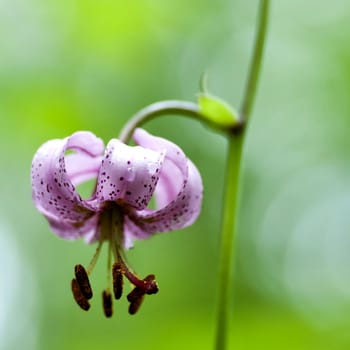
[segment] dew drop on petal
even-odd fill
[[[133,181],[135,178],[135,172],[133,167],[128,167],[126,172],[125,175],[126,180],[129,182]]]
[[[157,169],[159,166],[159,164],[152,162],[153,163],[148,163],[147,165],[147,169],[150,174],[155,174]]]

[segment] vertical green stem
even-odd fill
[[[232,296],[232,274],[234,258],[234,239],[237,226],[237,213],[239,194],[239,182],[241,163],[241,159],[244,137],[246,128],[242,128],[239,132],[228,133],[228,149],[225,184],[225,194],[223,206],[220,262],[218,304],[218,312],[216,338],[216,350],[223,350],[228,349],[229,323],[231,310],[230,303]],[[260,71],[266,34],[268,20],[269,0],[261,0],[259,9],[255,43],[245,91],[242,104],[240,116],[245,124],[250,116],[255,98],[257,85]]]
[[[269,0],[260,0],[260,3],[258,15],[257,27],[254,46],[254,50],[251,59],[249,72],[242,104],[240,112],[240,115],[243,120],[248,120],[250,116],[255,98],[258,81],[261,68],[261,64],[265,43],[268,22],[269,4]]]
[[[243,132],[238,135],[233,135],[229,137],[225,186],[225,194],[223,206],[221,245],[220,249],[221,255],[219,277],[218,314],[216,340],[216,350],[223,350],[227,348],[229,330],[230,302],[232,295],[231,281],[233,262],[233,243],[234,239],[237,213],[239,175],[240,171],[242,147],[243,143]]]

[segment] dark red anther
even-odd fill
[[[129,302],[133,302],[135,301],[141,297],[145,294],[145,292],[142,288],[136,287],[127,295],[127,299]]]
[[[137,312],[141,305],[144,298],[145,292],[142,288],[138,287],[136,287],[127,295],[127,299],[130,303],[128,311],[129,311],[129,314],[133,315]]]
[[[75,274],[76,280],[80,287],[81,292],[84,296],[88,300],[92,298],[93,295],[91,287],[89,280],[88,275],[85,269],[82,265],[79,264],[75,266]]]
[[[113,290],[115,299],[120,299],[122,295],[123,289],[123,268],[121,263],[119,262],[115,262],[117,263],[114,263],[112,268],[113,282]]]
[[[79,284],[76,279],[72,279],[71,283],[71,287],[73,295],[74,298],[76,302],[82,309],[86,311],[89,310],[90,306],[89,302],[86,298],[82,292]]]
[[[133,302],[130,303],[128,310],[129,314],[132,315],[136,314],[136,313],[139,309],[143,301],[144,297],[144,295],[138,299]]]
[[[141,288],[137,287],[136,287],[128,294],[127,298],[130,303],[129,308],[128,310],[130,315],[134,315],[139,309],[143,301],[145,293]]]
[[[105,316],[108,317],[108,318],[112,316],[113,310],[113,306],[111,293],[109,291],[105,290],[102,294],[103,304],[103,308]]]

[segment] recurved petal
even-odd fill
[[[155,151],[161,150],[165,150],[165,157],[159,180],[155,192],[156,197],[157,209],[164,207],[174,200],[182,188],[188,176],[188,160],[181,148],[166,139],[154,136],[142,129],[136,129],[133,136],[136,143],[143,147],[151,149]]]
[[[98,227],[98,215],[94,215],[79,223],[75,222],[71,222],[67,220],[63,221],[56,218],[47,217],[49,223],[52,230],[59,236],[65,239],[70,240],[74,240],[83,237],[87,243],[95,242],[99,234]]]
[[[164,232],[182,228],[191,225],[197,218],[200,212],[202,200],[202,195],[203,189],[201,177],[197,169],[191,161],[187,158],[179,147],[168,141],[161,138],[152,136],[143,130],[139,129],[134,133],[134,138],[136,142],[144,147],[153,149],[155,150],[165,148],[166,154],[159,181],[159,189],[157,184],[156,193],[159,199],[157,202],[157,210],[146,209],[138,212],[134,211],[130,211],[129,216],[136,227],[128,225],[129,236],[133,239],[143,239],[156,232]]]
[[[156,204],[156,208],[159,209],[164,207],[167,205],[175,198],[182,188],[183,184],[184,178],[188,176],[188,171],[187,167],[181,171],[174,162],[166,157],[164,161],[160,176],[154,193],[155,197]]]
[[[98,178],[96,193],[96,197],[100,202],[107,201],[115,201],[119,204],[129,206],[137,210],[141,210],[145,208],[151,198],[157,184],[164,157],[164,152],[160,150],[156,152],[139,146],[128,146],[116,139],[112,139],[107,146],[100,170]]]
[[[79,176],[83,176],[85,171],[90,177],[93,172],[93,168],[96,173],[96,158],[98,159],[103,150],[103,142],[90,132],[78,132],[65,139],[58,139],[49,141],[42,145],[35,155],[32,164],[32,187],[33,199],[37,209],[45,215],[55,232],[59,235],[65,238],[76,238],[82,235],[91,228],[85,222],[94,215],[94,208],[86,201],[82,200],[79,194],[76,190],[72,180],[77,179],[78,172],[66,166],[65,153],[68,150],[75,150],[77,154],[84,155],[84,166],[82,166]],[[76,227],[76,236],[72,233]],[[73,155],[69,155],[66,157],[73,157]]]
[[[135,233],[130,226],[133,237],[139,239],[143,239],[157,232],[165,232],[183,228],[191,225],[197,218],[201,210],[202,196],[203,191],[201,177],[197,169],[189,159],[188,162],[188,176],[182,188],[171,202],[166,206],[160,209],[152,210],[146,210],[138,212],[134,211],[128,215],[132,220],[144,233],[142,236],[139,231],[135,230]]]

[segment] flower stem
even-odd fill
[[[197,105],[197,104],[190,102],[174,100],[168,100],[154,103],[144,108],[134,115],[123,128],[119,136],[119,140],[125,143],[128,143],[135,129],[143,124],[148,121],[158,116],[162,115],[171,114],[175,114],[193,117],[197,119],[205,119],[201,114]]]
[[[232,275],[234,259],[234,239],[237,226],[237,213],[239,194],[239,183],[244,136],[246,128],[242,128],[239,132],[232,132],[228,134],[228,149],[225,182],[225,194],[223,206],[222,224],[221,247],[219,278],[218,307],[216,338],[215,350],[224,350],[228,348],[229,323],[231,310],[230,303],[232,296]],[[269,0],[261,0],[258,15],[258,20],[256,32],[256,36],[248,78],[242,104],[240,116],[245,124],[250,116],[255,98],[257,85],[259,76],[265,41],[268,18]]]

